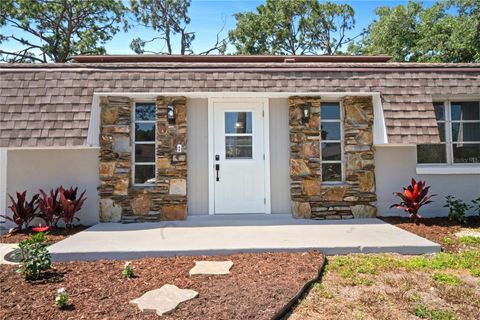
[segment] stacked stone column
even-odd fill
[[[134,102],[124,97],[100,97],[101,117],[100,152],[99,172],[100,176],[100,221],[127,222],[169,220],[181,220],[186,218],[187,214],[187,112],[185,97],[159,97],[155,100],[157,119],[157,139],[156,144],[157,182],[151,186],[134,186],[132,180],[132,132],[133,128],[132,117]],[[167,105],[174,105],[176,116],[175,124],[169,124],[167,118]],[[182,145],[182,151],[177,153],[177,145]]]
[[[290,154],[291,197],[292,213],[297,218],[332,219],[343,219],[355,217],[374,217],[376,213],[376,200],[374,174],[373,119],[373,106],[371,97],[346,97],[342,99],[344,142],[344,167],[346,179],[343,184],[329,185],[321,182],[321,164],[320,147],[321,139],[319,126],[321,101],[319,97],[303,97],[295,96],[289,98]],[[304,123],[302,119],[302,107],[305,103],[311,105],[311,116],[308,122]]]

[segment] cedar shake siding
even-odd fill
[[[246,63],[236,67],[226,63],[130,63],[108,64],[5,64],[0,67],[0,147],[82,146],[86,143],[93,93],[136,92],[303,92],[380,92],[389,142],[395,144],[435,143],[439,139],[432,103],[435,97],[447,95],[453,96],[478,95],[480,91],[480,64],[418,64],[384,63],[294,63],[290,64]]]

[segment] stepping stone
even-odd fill
[[[233,265],[233,261],[196,261],[195,266],[189,271],[190,275],[222,275],[230,273],[230,269]]]
[[[462,231],[455,233],[455,236],[459,238],[464,237],[470,236],[471,237],[476,237],[480,238],[480,232],[471,230],[473,231],[464,230],[466,231]]]
[[[160,316],[172,311],[181,303],[192,299],[198,296],[198,292],[192,290],[179,288],[174,285],[167,284],[158,289],[148,291],[139,298],[130,301],[131,304],[136,304],[139,309],[143,312],[154,312]]]

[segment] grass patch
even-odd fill
[[[422,304],[418,304],[413,311],[413,314],[418,317],[422,319],[439,320],[453,320],[457,319],[455,315],[449,311],[447,310],[428,308],[424,305]]]
[[[442,284],[451,285],[456,286],[462,284],[462,282],[460,278],[452,274],[436,272],[432,275],[432,279],[436,282]]]
[[[317,295],[318,295],[326,299],[330,299],[334,298],[334,296],[333,292],[326,288],[320,283],[316,283],[312,286],[312,290],[316,296]]]
[[[469,246],[480,247],[480,237],[468,236],[463,236],[465,237],[460,237],[459,240],[464,244]]]
[[[393,271],[399,269],[403,269],[408,271],[423,270],[427,270],[436,271],[452,269],[457,270],[468,270],[473,276],[480,277],[480,248],[459,253],[440,253],[430,256],[420,256],[405,258],[397,258],[392,255],[385,254],[377,255],[370,254],[343,256],[331,259],[327,267],[326,272],[338,272],[343,278],[352,279],[352,283],[363,284],[365,278],[360,275],[376,275],[382,271]]]

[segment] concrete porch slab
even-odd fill
[[[127,224],[109,223],[99,224],[48,247],[54,261],[112,259],[133,259],[148,256],[203,255],[215,255],[245,252],[301,251],[311,249],[318,249],[327,255],[339,255],[353,253],[384,253],[389,252],[412,255],[440,252],[441,247],[437,244],[377,219],[325,220],[320,221],[312,220],[295,219],[288,215],[271,214],[267,215],[190,216],[186,221],[173,221],[153,223],[139,223]]]

